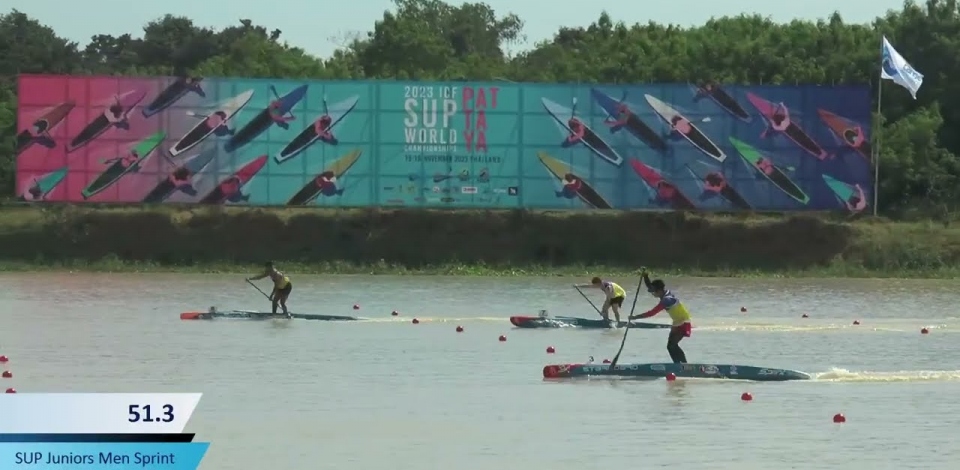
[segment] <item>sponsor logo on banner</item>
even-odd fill
[[[475,194],[478,192],[478,188],[474,187],[466,186],[461,188],[461,193],[466,194]]]
[[[519,187],[512,186],[514,187],[509,187],[507,190],[508,195],[515,196],[517,196],[519,193]]]
[[[650,369],[654,371],[661,371],[661,372],[665,371],[665,367],[663,365],[659,364],[655,364],[650,366]]]
[[[701,372],[705,374],[711,375],[715,375],[719,373],[719,369],[714,365],[705,365],[700,368]]]

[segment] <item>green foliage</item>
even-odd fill
[[[906,59],[926,76],[918,101],[891,82],[883,83],[882,114],[875,117],[874,145],[881,149],[880,208],[889,215],[950,213],[960,207],[960,133],[949,131],[960,126],[960,11],[956,0],[929,0],[921,5],[911,2],[870,24],[846,24],[837,13],[827,19],[779,24],[755,15],[712,19],[700,27],[688,28],[653,23],[630,25],[619,23],[605,13],[586,28],[560,28],[553,38],[514,56],[506,51],[522,39],[523,21],[514,15],[500,16],[484,3],[467,3],[457,6],[437,0],[395,0],[395,7],[374,24],[372,31],[343,41],[342,47],[327,59],[316,58],[280,40],[282,33],[241,19],[240,25],[217,31],[196,26],[189,18],[168,15],[145,25],[143,37],[95,35],[84,48],[58,37],[51,29],[15,10],[0,17],[0,195],[13,194],[13,138],[15,134],[15,76],[20,73],[67,73],[161,75],[187,72],[207,76],[337,79],[464,80],[505,80],[521,82],[578,82],[605,83],[688,82],[710,79],[729,84],[871,84],[875,91],[879,83],[880,37],[885,34]]]

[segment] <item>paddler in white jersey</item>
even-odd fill
[[[602,280],[599,276],[591,279],[591,284],[575,285],[579,288],[597,288],[604,292],[606,298],[601,309],[601,315],[605,321],[609,321],[609,311],[612,307],[615,317],[618,326],[620,322],[620,314],[619,309],[622,305],[626,294],[625,290],[619,285],[611,281]]]
[[[278,304],[282,309],[283,313],[288,316],[290,315],[287,307],[286,302],[292,290],[292,283],[289,278],[280,271],[275,268],[272,262],[265,263],[265,270],[263,274],[246,279],[250,282],[268,277],[274,282],[274,288],[269,298],[272,302],[272,313],[277,314]]]

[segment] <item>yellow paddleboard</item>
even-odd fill
[[[609,209],[613,207],[591,186],[580,176],[573,172],[571,167],[543,152],[538,152],[538,158],[547,170],[563,183],[565,175],[570,174],[580,181],[581,185],[577,195],[584,203],[593,208],[604,209]]]

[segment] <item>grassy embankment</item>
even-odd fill
[[[931,222],[894,222],[878,219],[849,222],[827,216],[795,215],[712,215],[657,212],[575,212],[280,209],[180,208],[88,208],[72,206],[8,206],[0,209],[0,271],[68,270],[132,272],[186,271],[199,272],[248,272],[264,260],[276,260],[286,271],[303,273],[436,274],[461,275],[626,275],[643,264],[660,273],[679,275],[750,276],[919,277],[935,278],[960,277],[960,227]]]

